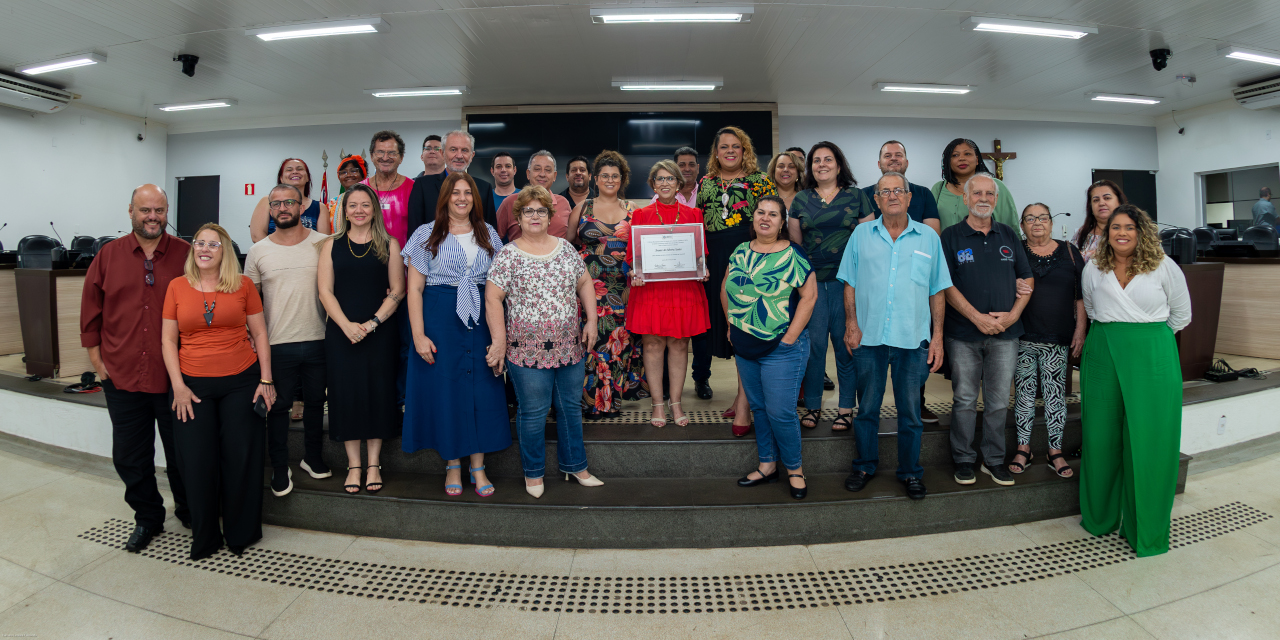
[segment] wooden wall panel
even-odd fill
[[[0,355],[19,353],[23,352],[23,343],[22,339],[14,269],[1,269],[0,274]]]
[[[1222,353],[1280,360],[1280,265],[1236,264],[1227,264],[1224,278],[1222,304],[1217,337],[1217,350]]]
[[[93,369],[86,350],[80,345],[80,313],[83,284],[85,280],[85,276],[69,276],[56,278],[56,293],[57,325],[56,332],[59,356],[59,377],[77,377],[82,373]]]

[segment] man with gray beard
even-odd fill
[[[982,469],[997,485],[1007,486],[1015,483],[1005,465],[1006,417],[1012,381],[1017,361],[1018,339],[1023,332],[1020,316],[1031,296],[1018,296],[1018,279],[1025,279],[1033,287],[1032,272],[1017,230],[992,220],[998,196],[998,186],[990,174],[976,173],[964,185],[964,202],[970,213],[964,220],[943,230],[941,242],[954,287],[946,290],[947,307],[944,328],[945,355],[950,364],[953,390],[953,413],[950,431],[956,483],[964,485],[974,484],[976,407],[979,390],[985,391],[981,447]]]
[[[161,345],[162,308],[170,280],[182,277],[190,247],[186,241],[166,233],[168,205],[166,193],[156,185],[146,184],[134,189],[128,210],[132,233],[104,245],[96,255],[85,276],[81,306],[81,342],[101,382],[112,426],[112,460],[125,488],[125,501],[135,512],[135,528],[124,546],[129,553],[143,550],[154,536],[164,531],[165,507],[155,476],[155,437],[158,430],[166,461],[166,473],[175,503],[175,514],[184,527],[190,528],[190,516],[173,441],[173,426],[169,400],[170,380],[163,359]]]

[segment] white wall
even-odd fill
[[[335,174],[341,151],[351,154],[367,151],[372,134],[385,128],[399,132],[406,144],[405,158],[399,172],[412,178],[422,171],[420,156],[423,138],[430,133],[442,134],[460,126],[457,119],[412,122],[396,122],[261,128],[191,133],[175,133],[168,137],[167,187],[176,195],[177,177],[220,175],[219,222],[245,252],[251,245],[248,226],[254,207],[275,183],[278,166],[287,157],[299,157],[307,163],[313,174],[313,197],[319,198],[322,167],[321,152],[327,152],[330,195],[336,195],[339,185]],[[256,184],[256,195],[243,195],[246,183]]]
[[[49,222],[53,221],[64,242],[69,244],[74,235],[119,235],[130,230],[127,209],[131,190],[142,183],[164,183],[167,128],[154,124],[147,125],[143,142],[136,139],[143,130],[142,120],[93,109],[72,107],[55,114],[36,114],[0,107],[0,154],[7,160],[5,183],[8,187],[4,215],[0,215],[0,224],[9,223],[0,236],[6,248],[15,248],[22,237],[35,234],[53,236]]]
[[[1233,99],[1160,118],[1157,123],[1160,172],[1157,176],[1157,192],[1161,221],[1191,227],[1202,226],[1202,181],[1199,174],[1250,167],[1280,162],[1280,109],[1251,110],[1240,107]],[[1185,129],[1184,135],[1176,133],[1180,127]]]
[[[905,144],[910,164],[906,177],[914,183],[930,187],[941,178],[941,154],[947,143],[960,136],[977,141],[983,152],[992,152],[992,140],[1001,139],[1004,152],[1017,152],[1019,158],[1005,162],[1005,181],[1020,208],[1032,202],[1045,202],[1053,212],[1071,212],[1071,217],[1055,218],[1055,237],[1061,237],[1064,229],[1071,234],[1083,221],[1084,192],[1090,183],[1093,169],[1134,170],[1155,170],[1159,168],[1155,128],[1146,126],[1030,121],[846,116],[779,116],[781,148],[799,146],[808,150],[812,144],[825,139],[841,146],[861,187],[872,183],[880,174],[875,162],[881,143],[894,138]],[[1159,203],[1160,217],[1164,219],[1165,203],[1162,197]],[[994,172],[995,166],[987,160],[989,168]]]

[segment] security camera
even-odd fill
[[[1167,66],[1168,60],[1171,56],[1171,51],[1168,49],[1154,49],[1149,52],[1152,62],[1153,68],[1157,71],[1164,70]]]
[[[182,66],[182,73],[190,77],[194,76],[196,66],[199,60],[198,56],[191,54],[179,54],[172,60],[181,62]]]

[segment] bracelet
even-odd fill
[[[371,322],[373,322],[375,327],[381,324],[382,321],[381,321],[376,314],[371,318]]]
[[[274,386],[274,382],[270,380],[260,379],[260,384],[263,385]]]

